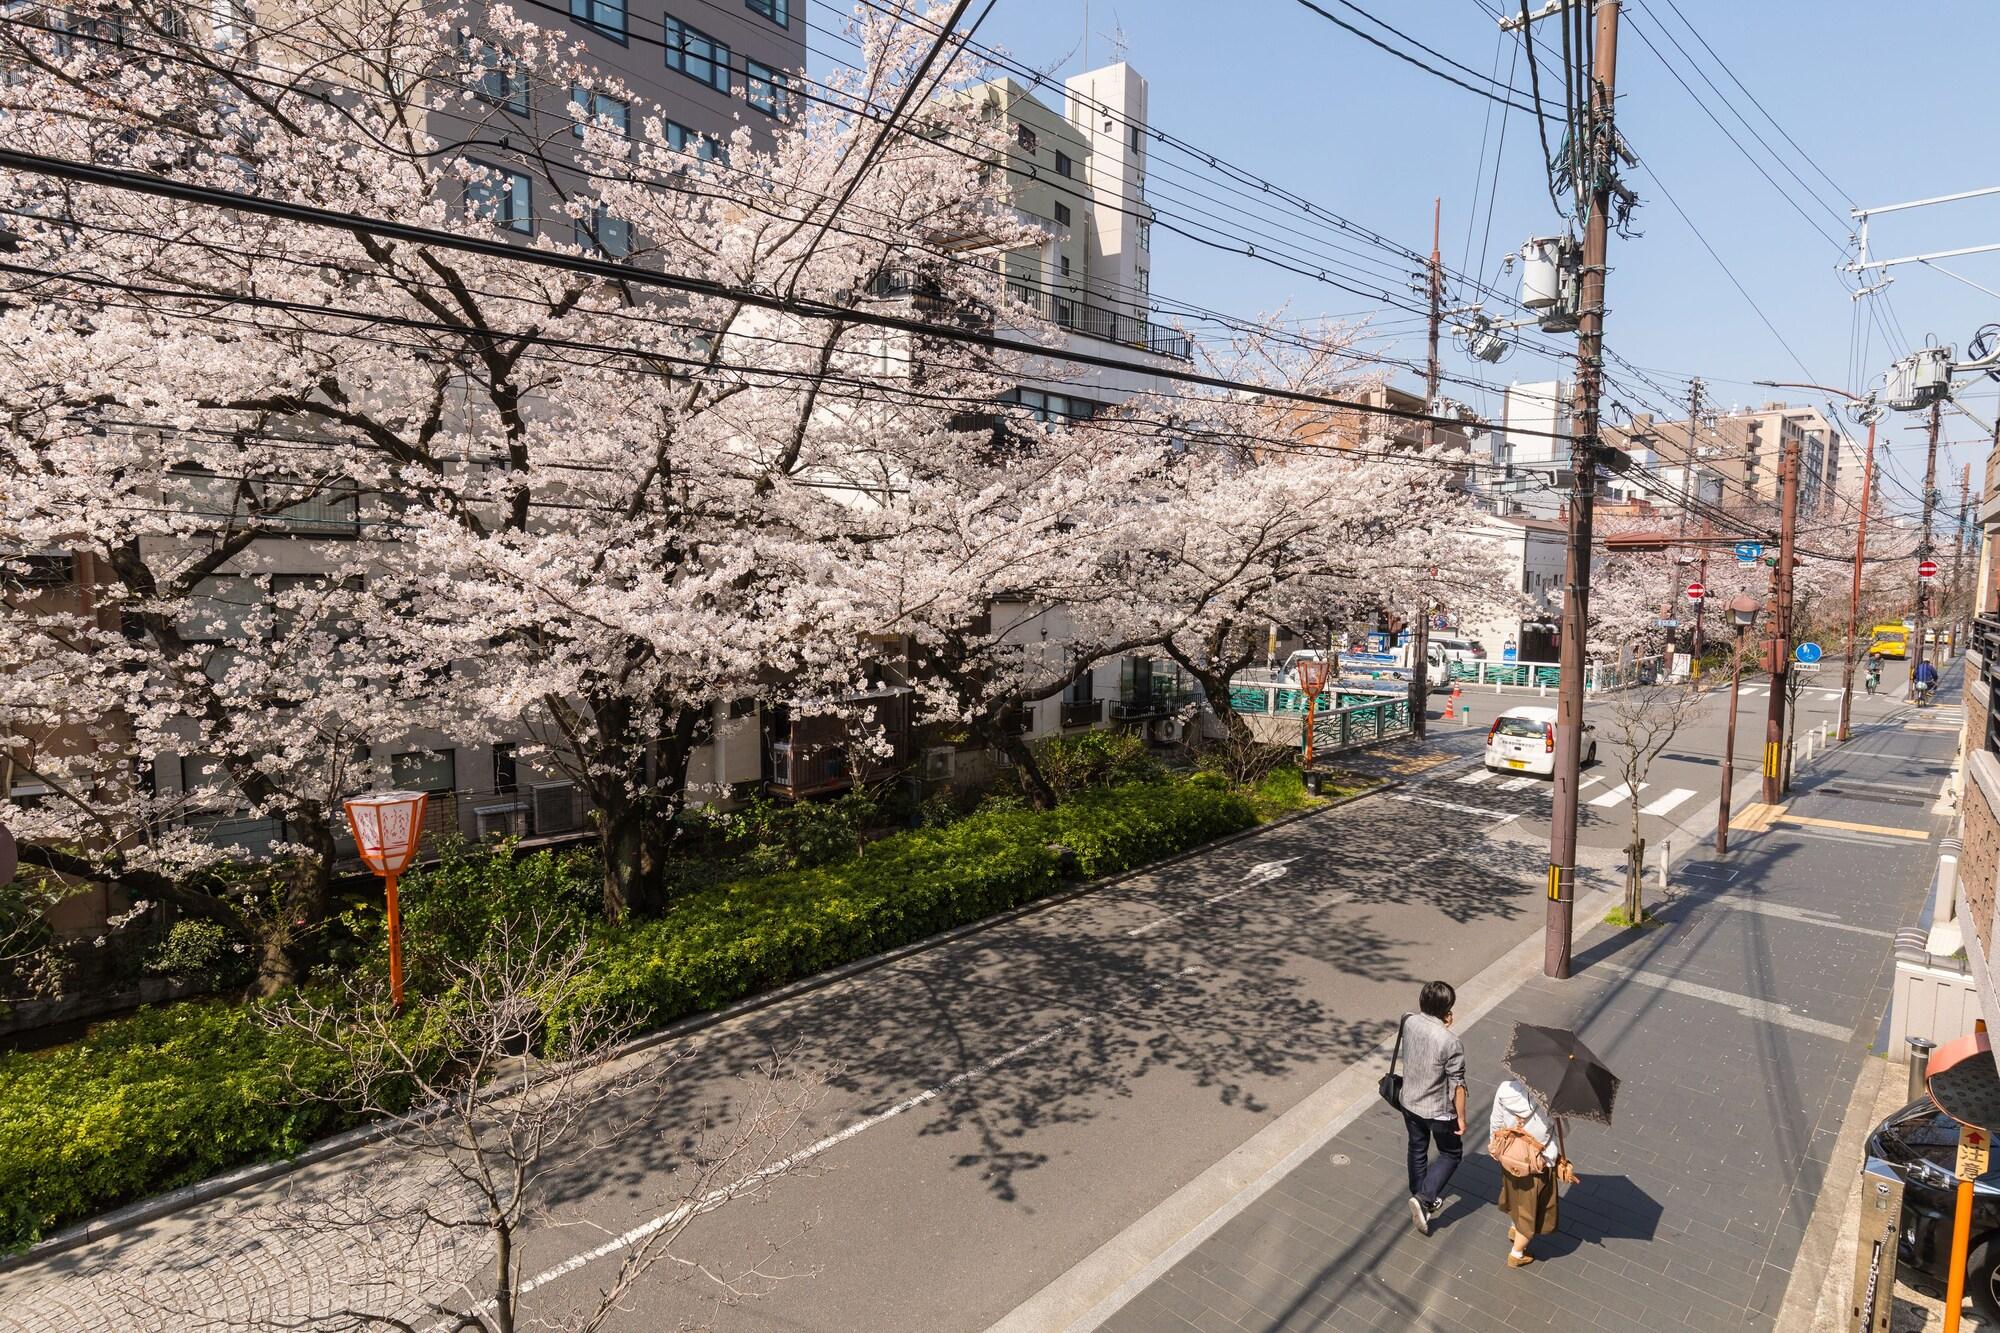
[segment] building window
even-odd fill
[[[627,39],[627,18],[624,0],[570,0],[570,12],[572,17],[599,33],[623,44]]]
[[[498,742],[492,748],[493,772],[493,786],[496,793],[512,793],[518,785],[518,744],[511,742]]]
[[[1029,153],[1035,153],[1038,148],[1038,137],[1033,129],[1025,124],[1018,124],[1016,128],[1016,139],[1019,147]]]
[[[729,47],[672,17],[663,19],[666,66],[724,93],[729,91]]]
[[[1055,170],[1058,175],[1065,177],[1072,177],[1074,164],[1071,158],[1058,149],[1055,153]]]
[[[783,116],[788,112],[785,79],[783,73],[754,60],[746,60],[744,94],[746,102],[753,108],[772,116]]]
[[[629,142],[631,135],[631,113],[629,103],[573,84],[571,96],[572,113],[577,122],[573,132],[578,139],[582,139],[587,125],[602,121],[609,121],[611,130]]]
[[[1130,147],[1135,154],[1142,152],[1142,140],[1143,132],[1141,126],[1135,122],[1130,124]]]
[[[393,754],[390,760],[390,779],[394,789],[435,793],[450,792],[455,786],[455,751],[448,748],[437,751],[420,750]]]
[[[1068,227],[1072,222],[1072,214],[1070,208],[1062,202],[1055,202],[1054,207],[1054,218],[1057,223]]]
[[[1134,278],[1134,285],[1136,305],[1143,312],[1149,309],[1150,296],[1149,289],[1149,273],[1145,268],[1135,269]]]
[[[1067,278],[1071,275],[1071,262],[1068,256],[1059,256],[1059,272],[1062,277]]]
[[[1148,220],[1140,220],[1137,225],[1137,244],[1139,249],[1143,251],[1150,251],[1150,239],[1152,223]]]
[[[789,0],[746,0],[746,8],[756,13],[781,27],[789,27]]]
[[[1038,421],[1063,420],[1088,420],[1100,410],[1100,404],[1090,400],[1057,393],[1018,387],[1003,396],[1002,401],[1017,404],[1025,409]]]
[[[509,230],[525,234],[531,233],[533,228],[531,183],[524,173],[474,162],[474,176],[466,184],[466,201],[468,214]]]
[[[596,204],[586,217],[578,219],[576,225],[577,244],[586,251],[608,258],[626,258],[632,251],[632,235],[629,223],[610,214],[602,204]]]
[[[727,161],[726,147],[713,135],[703,133],[671,120],[665,120],[664,125],[665,136],[670,148],[676,151],[689,153],[704,161]]]
[[[482,43],[468,58],[482,71],[474,84],[474,91],[482,98],[512,113],[525,116],[529,113],[526,79],[512,54],[491,44]]]

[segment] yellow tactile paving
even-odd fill
[[[1872,834],[1927,841],[1931,835],[1925,831],[1847,821],[1782,814],[1782,806],[1779,814],[1773,817],[1775,822]]]

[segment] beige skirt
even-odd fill
[[[1516,1176],[1503,1171],[1499,1205],[1516,1232],[1529,1237],[1556,1231],[1558,1218],[1558,1197],[1556,1176],[1552,1169],[1530,1176]]]

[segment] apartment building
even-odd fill
[[[1636,413],[1626,425],[1605,427],[1608,440],[1627,449],[1657,480],[1633,480],[1628,485],[1638,494],[1649,494],[1661,504],[1675,505],[1681,492],[1697,493],[1703,501],[1726,506],[1779,505],[1781,456],[1786,445],[1797,442],[1800,452],[1800,514],[1809,516],[1830,511],[1860,483],[1853,442],[1839,424],[1816,407],[1769,402],[1754,409],[1734,408],[1691,424],[1686,419],[1666,420]]]

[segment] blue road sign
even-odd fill
[[[1795,657],[1800,663],[1809,664],[1817,664],[1823,656],[1822,646],[1816,642],[1804,642],[1797,645],[1795,649]]]
[[[1763,550],[1762,544],[1755,542],[1740,542],[1734,545],[1734,553],[1739,561],[1746,564],[1753,564],[1761,558]]]

